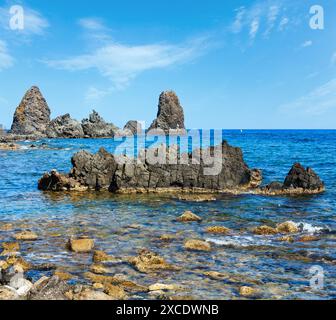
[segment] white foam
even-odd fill
[[[322,226],[315,226],[311,224],[303,222],[301,222],[297,223],[293,222],[299,229],[301,232],[311,234],[321,233],[325,232],[329,232],[330,230],[330,228]]]
[[[212,238],[205,239],[208,243],[209,242],[222,246],[246,247],[252,246],[256,246],[272,245],[272,243],[271,239],[269,239],[257,236],[242,236],[239,235],[235,236],[228,236],[216,239]]]

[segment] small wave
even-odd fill
[[[329,227],[323,226],[315,226],[311,224],[303,222],[299,222],[297,223],[293,222],[293,224],[295,224],[300,231],[300,232],[304,233],[313,234],[317,234],[326,233],[331,231]]]
[[[232,236],[230,237],[221,238],[217,239],[211,238],[206,239],[207,242],[210,242],[220,246],[229,246],[240,247],[261,246],[268,246],[272,245],[272,243],[271,239],[267,239],[255,236]]]

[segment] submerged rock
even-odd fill
[[[86,253],[92,251],[94,247],[94,240],[85,238],[79,239],[70,238],[67,245],[70,250],[77,253]]]
[[[14,255],[20,251],[20,244],[17,242],[11,242],[9,243],[6,242],[2,243],[3,250],[1,254],[1,256],[3,256]]]
[[[215,226],[211,227],[208,227],[206,230],[207,233],[218,234],[226,235],[231,233],[231,230],[228,228],[220,226]]]
[[[82,120],[82,126],[85,137],[92,138],[112,138],[115,134],[115,133],[118,129],[114,124],[108,123],[94,110],[92,110],[94,111],[90,114],[88,119],[86,119]]]
[[[95,250],[93,256],[93,261],[96,263],[101,263],[113,261],[115,260],[115,258],[109,255],[103,251]]]
[[[201,218],[195,214],[190,211],[186,211],[178,218],[177,219],[178,222],[201,222],[202,220],[202,218]]]
[[[217,199],[215,195],[207,194],[184,194],[186,195],[181,195],[176,198],[181,201],[194,202],[209,202],[216,201]]]
[[[11,129],[11,134],[22,135],[26,135],[45,134],[50,121],[50,110],[48,105],[46,101],[42,95],[38,87],[34,86],[27,91],[20,104],[17,108],[14,115],[13,123]]]
[[[141,250],[138,255],[139,256],[130,258],[129,261],[137,270],[141,272],[146,273],[156,272],[164,270],[178,270],[178,268],[168,263],[167,263],[165,259],[152,252],[148,250]]]
[[[29,299],[32,300],[68,300],[69,298],[65,295],[71,288],[69,284],[65,281],[63,281],[56,276],[53,276],[52,278],[44,280],[38,286],[34,285],[33,289],[31,290]]]
[[[78,121],[71,118],[69,113],[64,115],[56,118],[50,122],[46,131],[48,138],[82,138],[84,137],[84,133],[81,125]]]
[[[159,99],[158,112],[157,117],[152,124],[148,130],[152,130],[159,129],[163,130],[166,135],[172,130],[177,132],[181,132],[185,131],[184,118],[184,112],[179,100],[175,92],[171,91],[167,91],[162,93],[161,94]]]
[[[244,297],[253,297],[257,295],[258,293],[259,292],[255,289],[251,287],[244,286],[239,289],[239,294]]]
[[[12,151],[19,150],[22,148],[19,145],[11,143],[0,143],[0,150],[7,150]]]
[[[31,231],[22,231],[22,232],[15,234],[14,237],[16,240],[23,241],[34,241],[38,240],[38,235],[35,233]]]
[[[277,226],[276,230],[280,233],[298,233],[300,231],[298,227],[295,223],[290,221],[287,221],[278,225]]]
[[[254,234],[259,235],[274,235],[278,234],[278,230],[274,228],[267,226],[258,226],[260,227],[256,227],[253,231]]]
[[[211,251],[211,244],[205,241],[201,240],[197,240],[191,239],[192,240],[187,240],[184,245],[185,249],[192,251]]]
[[[98,301],[115,300],[114,298],[103,292],[86,288],[85,289],[78,293],[74,293],[70,291],[65,294],[66,296],[69,300],[86,301]]]
[[[9,301],[14,300],[18,300],[20,298],[18,294],[15,289],[5,286],[0,286],[0,300],[6,301],[7,300]]]

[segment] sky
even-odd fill
[[[203,1],[181,0],[160,1],[154,0],[94,0],[51,0],[47,1],[37,0],[0,0],[0,124],[10,128],[14,111],[26,91],[33,85],[39,86],[51,109],[53,118],[66,113],[78,120],[85,119],[94,108],[108,121],[122,128],[128,120],[145,121],[148,127],[156,116],[159,95],[162,91],[175,90],[185,111],[186,127],[193,129],[336,129],[336,2],[332,0],[258,0],[254,1],[228,0],[213,0]],[[13,29],[13,6],[22,6],[24,23]],[[315,16],[313,5],[319,5],[323,10],[323,15]]]

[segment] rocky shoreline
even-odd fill
[[[232,273],[204,270],[195,268],[191,269],[171,261],[169,257],[162,256],[153,251],[141,248],[135,256],[112,256],[100,249],[94,238],[84,237],[70,237],[68,241],[64,240],[64,234],[57,235],[63,244],[64,249],[69,253],[69,257],[87,256],[87,265],[81,267],[81,271],[74,274],[66,268],[52,263],[36,264],[24,258],[41,239],[41,235],[27,229],[21,229],[20,225],[4,224],[0,227],[2,232],[10,233],[15,242],[1,242],[2,251],[0,255],[0,300],[113,300],[144,299],[179,300],[183,299],[192,300],[191,288],[179,283],[169,281],[169,274],[180,273],[191,273],[200,278],[218,281],[220,285],[231,286],[235,292],[236,297],[250,299],[262,298],[267,293],[268,287],[263,281]],[[174,223],[189,225],[197,224],[203,226],[205,234],[226,237],[247,233],[261,238],[272,239],[281,243],[306,243],[319,241],[323,233],[322,229],[318,234],[306,233],[301,225],[288,220],[273,226],[267,225],[261,225],[249,230],[232,230],[224,226],[203,224],[203,218],[187,210],[181,216],[177,217]],[[156,240],[164,246],[180,243],[183,254],[202,255],[210,256],[221,249],[209,239],[184,237],[183,234],[163,234]],[[301,254],[291,256],[286,254],[286,259],[313,261],[311,257]],[[115,265],[127,265],[127,275],[115,273]],[[31,271],[39,271],[43,275],[35,281],[29,275]],[[138,229],[136,225],[129,225],[128,229]],[[25,253],[26,244],[29,244],[30,251]],[[158,282],[154,282],[157,277],[162,280]],[[141,275],[141,282],[136,275]],[[15,231],[18,227],[21,231]]]

